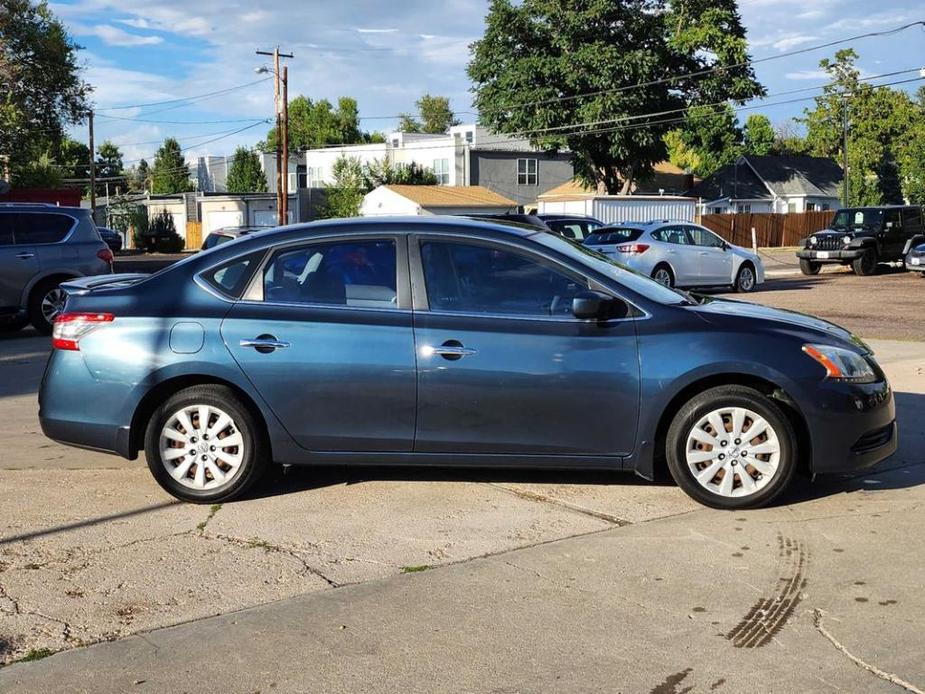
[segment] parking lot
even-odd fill
[[[68,691],[181,691],[195,668],[201,691],[439,691],[550,691],[600,691],[754,691],[754,682],[775,678],[780,691],[922,691],[925,679],[919,628],[925,613],[920,587],[923,541],[918,531],[925,477],[925,279],[895,270],[864,278],[836,269],[814,277],[796,276],[781,261],[765,287],[747,300],[820,315],[853,330],[873,346],[896,391],[902,441],[898,453],[874,471],[852,477],[800,483],[770,510],[724,513],[701,508],[674,486],[611,473],[341,469],[297,469],[272,475],[247,501],[211,507],[184,505],[168,497],[153,481],[143,463],[60,446],[41,436],[36,396],[49,341],[29,332],[0,338],[0,529],[0,663],[70,652],[0,670],[0,691],[58,691],[65,671]],[[222,653],[250,657],[249,667],[226,671]],[[450,662],[437,656],[448,649],[470,655]],[[781,673],[781,657],[795,664]]]

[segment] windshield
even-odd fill
[[[832,229],[845,231],[857,228],[879,228],[883,215],[883,209],[864,209],[844,209],[837,212],[831,226]]]
[[[682,304],[695,303],[688,295],[669,288],[613,260],[594,249],[553,233],[540,232],[530,237],[542,244],[574,259],[616,281],[639,295],[662,304]]]

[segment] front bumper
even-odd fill
[[[899,445],[893,391],[887,381],[868,384],[855,384],[828,382],[819,385],[813,397],[812,411],[806,413],[812,451],[812,471],[820,474],[845,472],[864,469],[880,462],[894,453]]]
[[[832,262],[849,262],[862,256],[865,249],[846,248],[848,249],[830,250],[800,249],[796,254],[798,258],[810,260],[821,263]]]
[[[917,257],[912,258],[908,257],[904,260],[904,264],[906,269],[912,271],[921,272],[925,272],[925,257]],[[913,260],[919,261],[919,264],[913,264]]]

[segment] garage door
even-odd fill
[[[243,211],[233,210],[229,211],[211,211],[207,213],[205,235],[217,229],[227,227],[237,227],[244,226],[244,216]]]

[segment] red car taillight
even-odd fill
[[[88,334],[98,328],[103,324],[114,322],[114,314],[106,313],[63,313],[58,315],[54,322],[52,338],[53,349],[75,351],[79,350],[79,341]]]
[[[114,260],[114,255],[111,249],[107,248],[99,251],[98,250],[97,257],[106,262],[112,264]]]
[[[635,243],[631,244],[617,246],[616,248],[619,252],[629,254],[640,254],[645,252],[650,246],[646,244],[642,244]]]

